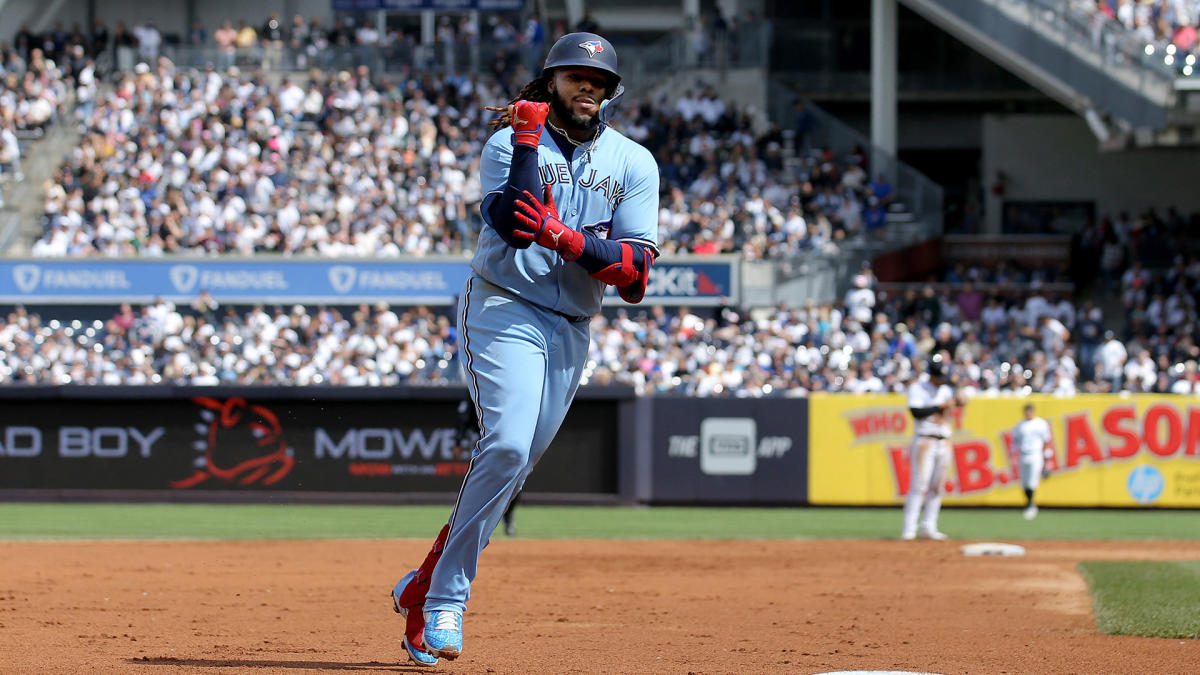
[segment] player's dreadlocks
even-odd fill
[[[503,107],[485,106],[485,110],[501,113],[499,117],[492,120],[488,123],[489,130],[493,132],[511,125],[509,107],[518,101],[523,100],[545,103],[551,103],[551,96],[549,89],[550,75],[544,74],[527,83],[518,94]]]
[[[552,95],[549,90],[549,84],[553,75],[544,73],[544,74],[528,82],[517,95],[504,106],[485,106],[485,110],[500,113],[500,116],[492,120],[488,124],[489,131],[494,132],[511,125],[511,119],[509,111],[510,106],[521,100],[544,103],[552,103]],[[610,97],[613,95],[611,83],[606,88],[606,95]],[[604,126],[616,126],[610,121],[606,121]]]

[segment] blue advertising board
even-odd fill
[[[439,305],[452,304],[471,270],[464,258],[443,257],[387,260],[338,259],[301,260],[276,258],[241,259],[181,258],[104,260],[25,259],[0,261],[0,302],[33,304],[146,303],[159,297],[176,302],[190,300],[206,289],[222,303],[305,303],[350,304],[383,300],[396,303]],[[645,301],[651,304],[715,305],[737,293],[736,262],[732,260],[693,261],[683,259],[660,262],[653,270]],[[613,302],[621,302],[613,293]]]
[[[224,260],[179,258],[159,260],[33,260],[0,262],[0,300],[7,302],[81,303],[148,302],[159,296],[174,301],[191,299],[206,289],[220,302],[271,302],[352,303],[383,300],[417,304],[446,304],[451,303],[469,274],[469,265],[461,259],[387,261],[246,259]]]
[[[809,401],[800,398],[733,399],[723,398],[647,397],[641,400],[652,408],[643,415],[650,428],[641,430],[648,442],[649,462],[642,464],[638,500],[654,503],[765,504],[807,504]]]
[[[653,268],[643,302],[647,304],[709,306],[715,306],[727,301],[732,304],[738,304],[739,274],[736,256],[704,256],[700,257],[680,257],[658,261]],[[607,290],[606,303],[622,304],[615,288],[610,286]]]

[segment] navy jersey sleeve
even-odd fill
[[[493,228],[509,246],[516,248],[527,248],[531,243],[511,235],[518,224],[514,214],[516,209],[514,202],[526,190],[540,198],[542,191],[538,168],[538,153],[536,149],[520,145],[514,150],[508,142],[500,141],[493,143],[489,142],[484,151],[484,160],[481,164],[482,181],[486,191],[481,211],[485,222]],[[484,165],[490,166],[490,176]]]

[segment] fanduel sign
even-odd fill
[[[450,304],[470,273],[469,264],[461,258],[408,260],[339,262],[283,260],[265,257],[261,260],[242,259],[234,260],[36,260],[0,263],[0,301],[15,303],[88,303],[149,302],[158,297],[180,302],[190,300],[205,289],[221,302],[330,303],[356,303],[382,300],[414,304]]]

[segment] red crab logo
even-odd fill
[[[194,444],[194,449],[203,454],[195,459],[196,468],[190,477],[170,482],[172,488],[186,489],[213,478],[225,483],[273,485],[288,474],[294,465],[295,461],[287,442],[282,436],[282,428],[275,414],[265,407],[247,404],[244,399],[236,397],[223,401],[202,397],[192,399],[201,409],[200,415],[203,423],[196,426],[203,437]]]

